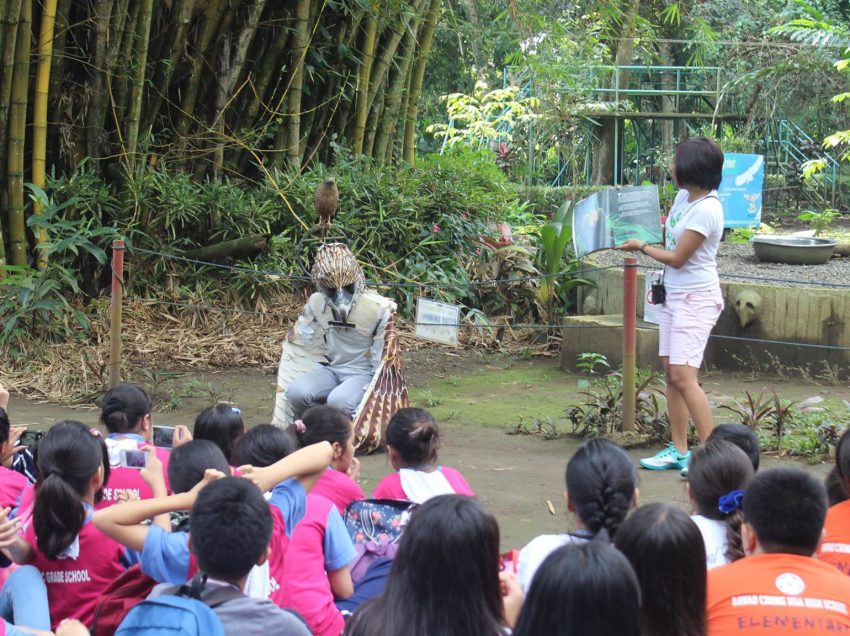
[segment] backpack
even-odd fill
[[[146,599],[157,582],[141,572],[140,564],[136,564],[131,567],[112,582],[101,594],[96,605],[92,626],[92,633],[96,636],[113,636],[124,618],[131,609]]]
[[[174,589],[172,593],[145,600],[131,610],[115,632],[115,636],[225,636],[223,625],[213,609],[229,601],[244,596],[240,591],[231,586],[218,588],[201,601],[201,593],[206,582],[206,576],[198,572],[189,584]]]
[[[352,581],[356,584],[365,574],[369,567],[380,558],[394,559],[401,536],[413,512],[418,505],[408,501],[385,499],[367,499],[352,502],[345,508],[343,519],[358,555],[350,564]]]

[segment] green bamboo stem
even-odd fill
[[[108,0],[95,0],[92,7],[94,26],[94,52],[92,74],[92,98],[89,103],[86,121],[87,126],[86,137],[86,155],[96,161],[100,158],[102,149],[101,145],[106,106],[105,84],[106,86],[107,39],[110,17],[108,13]]]
[[[426,68],[436,26],[439,17],[441,0],[431,0],[428,14],[420,41],[419,53],[412,74],[406,114],[402,152],[403,160],[412,165],[415,161],[415,136],[419,97],[421,93]]]
[[[131,83],[129,103],[125,128],[125,141],[124,152],[128,169],[131,174],[134,173],[138,148],[138,141],[147,62],[147,57],[153,13],[154,0],[140,0],[141,5],[138,22],[136,52],[133,58],[136,65]]]
[[[42,10],[37,53],[38,62],[33,103],[33,116],[32,181],[35,186],[45,189],[45,177],[47,129],[48,96],[53,48],[54,33],[57,5],[57,0],[44,0]],[[47,231],[40,227],[36,233],[38,245],[46,244],[48,240]],[[39,269],[47,269],[47,259],[42,250],[39,250],[37,265]],[[42,203],[36,200],[33,204],[33,214],[39,215],[43,213]]]
[[[9,118],[7,172],[7,186],[9,194],[9,235],[10,247],[9,256],[13,265],[27,266],[27,245],[24,200],[24,145],[25,141],[31,43],[32,3],[24,0],[21,5],[16,41]]]
[[[373,7],[373,11],[367,19],[361,50],[360,71],[358,76],[354,134],[352,144],[353,154],[358,155],[363,153],[364,138],[369,106],[369,90],[371,71],[373,66],[377,32],[378,20],[377,16],[378,12],[377,7]]]
[[[292,62],[293,67],[292,78],[288,91],[287,126],[287,140],[286,159],[289,165],[296,169],[300,169],[301,159],[301,107],[303,88],[304,65],[309,41],[308,36],[308,24],[310,12],[310,0],[297,0],[295,11],[296,25],[293,33]]]

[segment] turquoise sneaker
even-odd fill
[[[640,460],[639,465],[645,469],[654,470],[668,470],[672,469],[679,470],[685,469],[688,465],[691,455],[690,451],[683,455],[678,452],[671,442],[667,447],[652,457]]]

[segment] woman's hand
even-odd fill
[[[638,239],[629,239],[620,245],[615,247],[614,249],[622,251],[642,251],[642,248],[645,244],[645,242]]]
[[[0,463],[7,467],[11,465],[14,454],[22,451],[27,448],[18,444],[27,427],[25,426],[10,426],[9,433],[9,437],[0,450]]]
[[[19,537],[20,523],[20,519],[11,519],[7,518],[12,508],[3,508],[0,512],[0,549],[7,548],[16,542]]]

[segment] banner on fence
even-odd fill
[[[575,206],[572,219],[573,239],[576,256],[580,258],[595,251],[614,247],[629,239],[636,239],[652,243],[660,243],[662,238],[659,198],[657,186],[649,185],[605,189],[579,201]]]
[[[460,306],[447,304],[423,298],[417,298],[415,337],[453,346],[457,346],[459,342]]]

